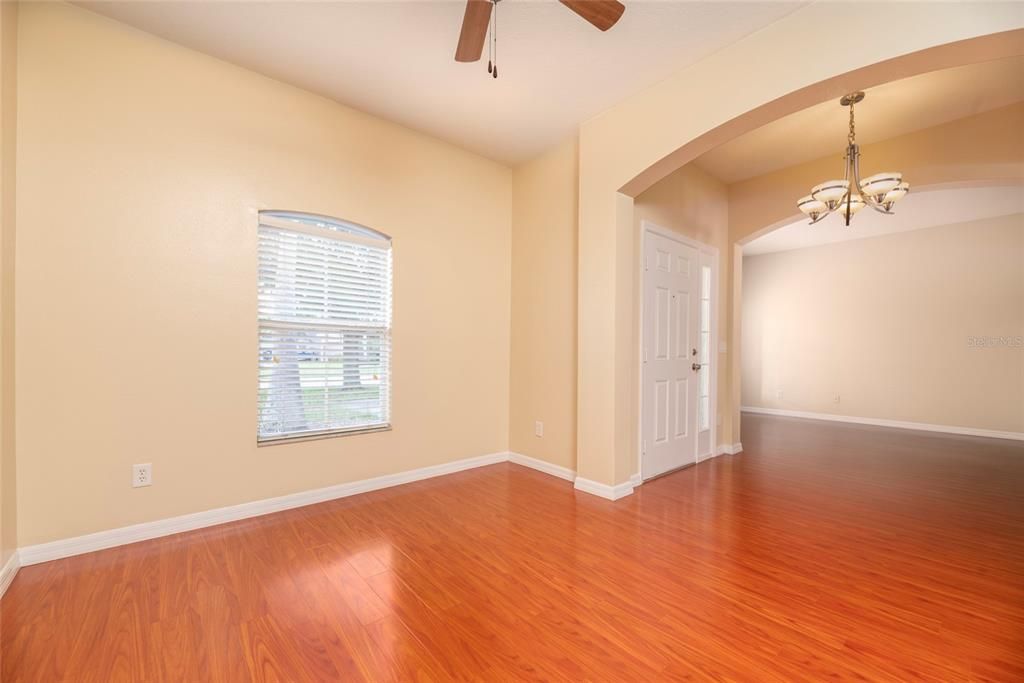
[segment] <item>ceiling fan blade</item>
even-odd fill
[[[459,62],[474,62],[479,60],[482,54],[482,49],[485,41],[493,4],[490,0],[467,0],[462,27],[454,59]]]
[[[616,24],[625,10],[625,6],[616,0],[560,0],[561,3],[602,31],[606,31]]]

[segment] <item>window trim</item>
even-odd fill
[[[311,236],[388,250],[393,260],[392,238],[384,233],[354,222],[320,214],[289,210],[258,209],[257,214],[257,233],[262,226],[305,234]],[[385,330],[388,343],[387,404],[387,422],[268,436],[261,436],[259,426],[259,402],[260,380],[257,372],[257,415],[256,446],[261,447],[389,431],[393,429],[391,418],[393,362],[392,345],[392,317],[394,294],[393,293],[393,264],[388,274],[389,314]],[[261,330],[265,327],[290,326],[313,329],[322,326],[315,323],[304,324],[261,319],[257,312],[257,359],[259,355]],[[329,329],[337,329],[346,326],[329,324],[322,327]],[[259,280],[257,276],[257,309],[259,305]],[[310,222],[324,223],[323,227],[315,225]],[[257,257],[257,269],[261,260]]]
[[[307,433],[259,438],[257,435],[257,447],[262,447],[307,441],[315,441],[371,433],[392,431],[393,425],[389,422],[383,424],[371,426],[334,429]]]
[[[318,237],[350,242],[376,247],[380,247],[382,243],[391,248],[392,238],[386,234],[360,224],[323,215],[295,211],[262,210],[258,211],[258,225],[265,225],[269,227],[298,232]],[[334,226],[339,229],[309,225],[311,220]]]

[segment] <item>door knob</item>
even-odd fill
[[[702,365],[698,363],[693,363],[691,367],[692,367],[692,370],[697,371],[699,371],[702,367]]]

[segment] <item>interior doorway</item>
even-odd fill
[[[640,362],[641,366],[640,427],[641,479],[648,479],[697,462],[714,454],[715,430],[717,423],[715,392],[717,381],[717,363],[714,359],[717,342],[716,326],[718,249],[645,221],[642,230]]]

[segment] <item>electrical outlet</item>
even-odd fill
[[[535,436],[539,437],[543,437],[544,427],[544,423],[541,421],[535,421]]]
[[[840,394],[836,393],[833,398],[833,402],[838,404],[839,403],[840,403],[841,398]]]
[[[152,463],[136,464],[132,466],[132,487],[144,487],[152,485]]]

